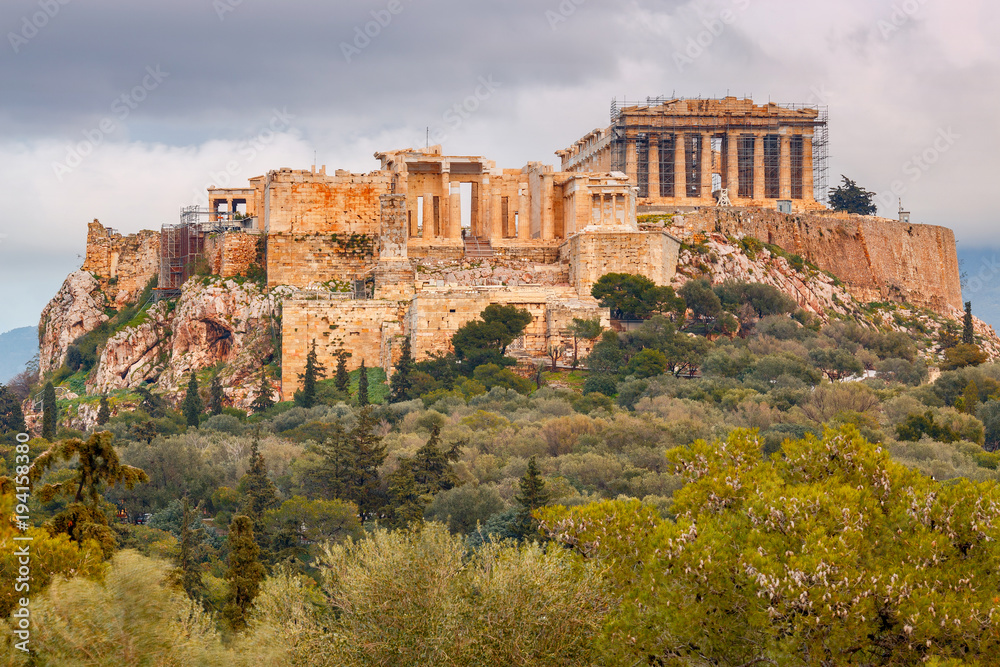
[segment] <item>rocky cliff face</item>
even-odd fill
[[[859,312],[859,306],[851,294],[839,280],[826,273],[805,267],[802,271],[795,269],[786,257],[774,254],[765,248],[761,248],[749,254],[745,248],[739,244],[730,242],[724,235],[709,233],[700,252],[690,248],[682,250],[679,256],[678,270],[672,283],[676,289],[692,278],[707,277],[714,285],[729,280],[769,284],[792,297],[800,307],[827,320],[829,312],[844,315]]]
[[[112,390],[132,388],[142,384],[153,384],[166,392],[180,394],[190,373],[221,364],[221,374],[227,397],[235,407],[247,408],[255,396],[260,367],[271,359],[275,351],[274,342],[280,333],[277,316],[280,311],[281,292],[277,289],[266,295],[255,285],[220,280],[206,285],[192,279],[186,283],[174,309],[167,301],[157,304],[146,311],[146,321],[118,332],[109,339],[102,352],[99,364],[88,382],[88,393],[104,393]]]
[[[671,233],[683,235],[695,232],[714,232],[737,237],[750,236],[798,255],[837,276],[859,302],[889,301],[922,307],[949,316],[953,310],[963,308],[954,233],[945,227],[903,223],[890,219],[830,212],[789,215],[766,209],[732,208],[709,208],[674,216]]]
[[[62,365],[69,345],[78,337],[91,331],[110,318],[104,313],[109,302],[99,283],[90,273],[80,270],[69,275],[55,296],[42,311],[39,329],[40,342],[39,363],[40,373],[45,373]]]
[[[861,323],[907,333],[917,341],[922,355],[933,365],[943,360],[943,352],[936,342],[943,326],[961,324],[963,311],[952,308],[942,308],[943,312],[916,305],[880,302],[876,305],[856,298],[853,289],[831,275],[808,265],[799,270],[793,266],[788,257],[750,243],[735,241],[731,237],[718,233],[709,233],[702,236],[698,245],[688,247],[680,252],[677,274],[671,284],[677,288],[693,278],[706,277],[714,284],[730,280],[770,284],[793,298],[800,307],[817,315],[822,321],[829,321],[831,315],[848,315]],[[1000,358],[1000,340],[992,326],[974,317],[974,329],[977,344],[994,360]]]

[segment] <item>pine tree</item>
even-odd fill
[[[196,427],[199,425],[200,415],[203,409],[203,404],[200,398],[196,373],[192,370],[182,406],[187,425],[190,427]]]
[[[209,407],[212,415],[218,415],[222,413],[224,405],[224,394],[220,374],[216,373],[212,380],[210,387]]]
[[[200,600],[205,590],[201,576],[201,572],[195,557],[195,549],[202,540],[204,529],[199,526],[195,527],[192,524],[198,521],[195,511],[190,508],[188,499],[185,495],[183,502],[183,510],[180,540],[180,548],[177,560],[177,572],[176,577],[178,582],[189,598],[196,601]]]
[[[531,516],[532,511],[544,506],[548,503],[550,495],[545,488],[545,483],[538,469],[535,456],[531,456],[525,474],[519,482],[521,493],[515,496],[515,500],[521,507],[516,531],[520,537],[526,537],[534,532],[537,528],[535,521]]]
[[[260,560],[260,549],[255,539],[252,521],[248,516],[235,516],[230,525],[228,538],[229,550],[229,567],[225,576],[229,586],[226,604],[223,610],[223,615],[233,632],[240,632],[246,628],[254,600],[257,596],[266,571]]]
[[[355,483],[359,476],[357,468],[357,456],[339,419],[333,425],[333,432],[324,439],[317,447],[324,460],[322,466],[322,475],[324,479],[326,490],[330,497],[345,500],[351,500]]]
[[[400,459],[398,468],[389,477],[389,493],[391,505],[390,524],[391,528],[408,528],[422,519],[428,498],[421,494],[412,472],[412,461],[405,459]]]
[[[383,437],[376,432],[380,423],[376,420],[373,406],[366,406],[361,410],[355,426],[347,435],[355,457],[356,475],[352,500],[358,505],[362,521],[381,507],[383,498],[379,492],[379,477],[378,470],[386,459],[386,448],[383,442]]]
[[[435,424],[429,439],[416,453],[411,465],[412,470],[415,481],[420,491],[425,494],[433,495],[441,491],[447,490],[457,485],[458,479],[451,467],[451,461],[457,460],[458,454],[458,446],[453,447],[449,452],[443,451],[440,446],[440,426]]]
[[[266,369],[262,369],[260,383],[255,399],[251,404],[251,409],[254,414],[259,414],[271,408],[275,403],[272,396],[273,390],[267,376]]]
[[[318,356],[316,350],[316,343],[313,339],[310,351],[307,353],[305,373],[298,375],[303,382],[301,398],[302,407],[311,408],[315,405],[316,399],[316,385],[317,381],[323,378],[326,370],[325,366],[318,361]]]
[[[43,412],[42,437],[47,440],[51,441],[55,439],[57,428],[57,411],[58,409],[55,390],[51,380],[45,384],[43,391]]]
[[[244,495],[241,512],[251,519],[258,542],[262,547],[266,545],[266,536],[264,532],[264,519],[266,511],[276,505],[278,501],[277,488],[268,476],[265,460],[260,453],[257,438],[253,442],[248,470],[241,480],[239,485]]]
[[[400,358],[395,367],[395,370],[390,381],[390,402],[394,403],[409,400],[412,384],[410,376],[413,370],[413,361],[410,341],[409,337],[405,337],[403,341],[402,349]]]
[[[368,375],[364,359],[362,359],[359,371],[358,391],[357,395],[358,405],[362,407],[370,405],[369,393]]]
[[[7,432],[15,432],[19,433],[25,431],[25,424],[20,402],[16,394],[4,385],[0,384],[0,433]]]
[[[100,402],[99,410],[97,416],[97,423],[100,427],[109,421],[111,416],[109,403],[106,395],[102,395]]]
[[[974,344],[974,333],[971,301],[965,303],[965,312],[963,320],[962,343],[970,345]]]
[[[335,385],[338,391],[347,392],[349,384],[349,375],[346,366],[346,360],[349,355],[346,351],[340,350],[337,354],[337,363],[335,379]]]
[[[109,557],[116,547],[114,532],[108,525],[103,494],[104,490],[119,484],[129,490],[138,484],[149,482],[149,476],[141,469],[121,463],[113,443],[115,438],[111,432],[93,433],[86,441],[73,437],[53,444],[48,450],[36,458],[28,473],[29,480],[35,485],[37,497],[45,504],[58,497],[63,497],[68,501],[64,508],[48,521],[53,533],[66,533],[72,540],[82,543],[89,539],[95,539],[100,543],[105,556]],[[62,468],[61,462],[70,463],[68,478],[66,470],[60,470],[60,482],[40,485],[42,477],[52,468]]]

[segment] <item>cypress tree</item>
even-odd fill
[[[346,362],[348,354],[345,350],[340,350],[337,355],[337,363],[335,379],[335,385],[338,391],[345,392],[348,390],[349,382],[349,375],[346,368]]]
[[[57,405],[55,389],[51,381],[45,384],[43,391],[43,408],[42,437],[47,440],[51,441],[55,439],[57,428]]]
[[[265,512],[276,504],[278,499],[276,487],[267,475],[267,470],[264,458],[259,451],[258,442],[256,437],[253,442],[248,470],[240,482],[244,495],[244,500],[242,508],[243,514],[249,517],[253,522],[259,541],[263,541],[263,521]]]
[[[264,412],[273,406],[275,403],[272,396],[273,389],[267,377],[266,370],[262,368],[260,383],[256,396],[251,405],[251,409],[255,415]]]
[[[364,359],[362,359],[359,371],[358,391],[357,395],[358,405],[362,407],[370,405],[369,393],[368,375]]]
[[[965,312],[963,322],[962,343],[970,345],[974,344],[974,333],[971,301],[965,302]]]
[[[229,589],[223,615],[233,632],[240,632],[246,628],[254,600],[257,596],[266,571],[260,560],[260,549],[254,538],[253,522],[248,516],[235,516],[230,525],[228,538],[229,550],[229,567],[225,576]]]
[[[20,402],[16,394],[4,385],[0,384],[0,433],[7,432],[25,432],[25,424]]]
[[[549,500],[550,494],[545,488],[545,483],[538,469],[535,455],[530,458],[525,475],[519,481],[520,493],[515,496],[515,501],[521,505],[516,531],[520,537],[525,537],[534,532],[537,527],[534,520],[531,516],[531,512],[547,504]]]
[[[183,502],[183,510],[180,540],[180,549],[177,561],[177,580],[189,598],[196,601],[200,599],[204,591],[201,573],[195,558],[195,549],[200,542],[204,531],[200,526],[196,528],[191,525],[198,520],[195,511],[190,508],[188,499],[185,495]]]
[[[305,372],[298,377],[303,380],[302,395],[302,406],[306,408],[311,408],[315,405],[316,399],[316,382],[324,377],[325,368],[318,360],[315,338],[312,342],[311,349],[307,355]]]
[[[110,419],[110,406],[106,395],[102,395],[99,410],[97,416],[97,425],[105,425]]]
[[[223,409],[224,394],[220,375],[216,373],[211,382],[210,389],[209,407],[212,415],[218,415],[222,413]]]
[[[401,354],[400,358],[396,365],[394,373],[390,381],[390,402],[394,403],[409,400],[412,383],[410,375],[413,370],[413,361],[410,341],[409,337],[405,337],[403,342]]]
[[[182,405],[184,415],[188,427],[198,427],[200,415],[203,409],[203,404],[199,394],[196,373],[192,370],[184,399]]]

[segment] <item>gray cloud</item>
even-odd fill
[[[905,202],[917,221],[952,226],[963,242],[992,243],[995,216],[988,192],[1000,171],[988,156],[1000,151],[1000,133],[992,116],[1000,103],[1000,56],[993,40],[1000,28],[1000,8],[986,0],[879,0],[848,0],[834,4],[746,0],[636,1],[606,4],[595,0],[519,0],[480,2],[398,0],[399,13],[390,13],[391,0],[339,3],[304,0],[282,4],[260,0],[178,0],[170,3],[63,0],[9,0],[0,5],[0,175],[5,184],[0,263],[16,255],[63,274],[68,257],[82,251],[86,220],[96,217],[127,232],[171,222],[249,137],[257,136],[277,107],[295,116],[290,128],[252,160],[240,164],[238,180],[281,166],[308,167],[313,155],[332,168],[373,169],[373,151],[422,144],[427,127],[445,132],[445,151],[485,155],[510,168],[531,160],[556,161],[553,153],[593,128],[606,125],[611,97],[752,95],[758,101],[829,103],[831,124],[830,182],[843,173],[894,201],[892,182],[903,181]],[[52,168],[110,116],[116,125],[71,174],[57,179]],[[113,111],[115,100],[141,86],[150,66],[170,73],[120,120]],[[482,76],[500,84],[453,128],[444,114],[474,93]],[[960,137],[914,178],[908,164],[948,128]],[[51,290],[0,317],[0,330],[33,321]],[[59,8],[15,53],[9,41],[44,6]]]

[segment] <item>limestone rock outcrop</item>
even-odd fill
[[[109,319],[105,312],[107,301],[98,281],[89,273],[81,270],[69,274],[58,292],[42,311],[39,329],[40,337],[39,368],[43,374],[60,366],[63,362],[69,345],[77,338],[87,333]]]
[[[232,280],[218,281],[207,284],[192,279],[185,284],[181,296],[172,310],[164,301],[146,310],[146,321],[121,331],[110,338],[102,351],[100,361],[88,384],[88,393],[104,393],[112,390],[130,388],[143,384],[154,384],[169,394],[182,394],[189,373],[219,365],[226,395],[234,406],[246,408],[254,398],[261,365],[268,362],[274,353],[273,340],[279,332],[277,317],[282,290],[274,290],[265,296],[255,284],[240,284]]]
[[[707,277],[714,285],[729,280],[770,284],[793,298],[800,307],[817,315],[825,321],[830,313],[844,314],[855,313],[859,310],[858,304],[847,288],[830,274],[805,267],[803,271],[796,270],[784,256],[777,255],[763,248],[749,256],[740,245],[732,243],[722,234],[708,234],[704,245],[708,252],[697,252],[689,248],[681,251],[677,271],[672,283],[676,289],[692,278]]]

